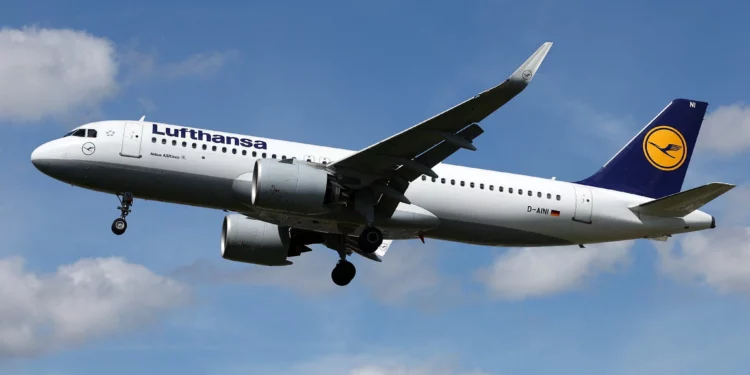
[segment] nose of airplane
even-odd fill
[[[36,148],[31,154],[31,161],[34,166],[41,171],[44,172],[46,165],[51,158],[50,152],[50,148],[46,143]]]

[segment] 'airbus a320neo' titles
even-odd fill
[[[645,238],[665,241],[671,235],[716,227],[714,218],[698,209],[735,186],[722,183],[713,183],[680,192],[708,103],[675,98],[622,149],[597,172],[582,181],[568,182],[451,165],[441,162],[460,149],[476,150],[473,141],[485,131],[477,124],[520,93],[531,82],[551,46],[546,42],[503,83],[389,138],[358,151],[354,151],[147,121],[104,121],[86,124],[34,150],[30,160],[40,171],[56,179],[89,189],[118,195],[121,215],[111,226],[114,234],[124,234],[134,197],[232,211],[224,218],[221,233],[221,254],[224,259],[270,266],[291,265],[291,259],[311,250],[308,245],[322,244],[338,252],[340,258],[331,275],[337,285],[348,285],[357,270],[346,258],[353,253],[380,262],[393,240],[425,238],[493,246],[545,246],[578,245]]]

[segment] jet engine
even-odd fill
[[[224,259],[241,262],[270,266],[279,266],[292,264],[287,258],[312,250],[302,244],[295,244],[297,242],[292,236],[288,227],[282,227],[269,223],[252,219],[240,214],[233,214],[225,217],[223,223],[221,237],[221,254]]]
[[[332,182],[334,178],[328,174],[326,170],[294,159],[289,159],[282,161],[270,159],[258,159],[255,164],[251,179],[245,174],[238,177],[233,184],[233,189],[236,196],[245,203],[263,209],[301,214],[316,214],[328,212],[327,204],[339,201],[341,196],[341,189]]]

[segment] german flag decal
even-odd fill
[[[553,216],[558,217],[560,216],[560,211],[555,210],[551,210],[551,214],[549,215]]]

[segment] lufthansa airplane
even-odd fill
[[[459,149],[476,150],[473,141],[485,131],[477,124],[524,90],[532,80],[553,43],[546,42],[504,82],[410,128],[359,151],[346,150],[155,122],[137,121],[103,121],[86,124],[37,148],[31,155],[33,165],[48,176],[76,186],[117,195],[122,215],[111,226],[116,235],[124,234],[134,198],[232,211],[222,221],[221,254],[224,259],[269,266],[292,265],[290,259],[312,250],[307,246],[320,243],[338,252],[340,259],[330,275],[337,285],[348,285],[357,271],[347,257],[353,253],[380,262],[393,240],[430,238],[479,245],[515,247],[577,245],[636,239],[666,240],[670,235],[714,228],[716,219],[698,209],[735,186],[726,183],[713,183],[680,192],[707,106],[705,102],[675,98],[596,174],[575,183],[452,165],[441,163]]]

